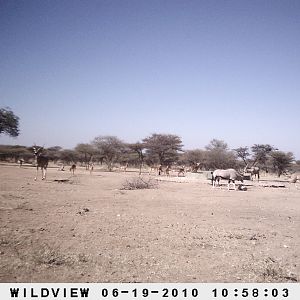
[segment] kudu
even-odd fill
[[[46,173],[48,165],[49,159],[47,156],[42,155],[44,148],[42,147],[33,146],[33,150],[36,160],[36,178],[35,176],[34,180],[37,180],[39,166],[41,168],[42,172],[42,180],[46,179]]]

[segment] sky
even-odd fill
[[[300,0],[205,1],[148,0],[48,1],[20,1],[0,0],[0,107],[10,107],[20,119],[20,135],[16,138],[0,135],[0,144],[41,145],[48,147],[57,145],[71,149],[79,143],[88,143],[101,134],[116,136],[126,142],[137,142],[154,133],[175,134],[181,137],[185,149],[203,149],[213,138],[223,140],[232,148],[251,146],[255,144],[269,144],[283,151],[291,151],[300,160],[299,116],[300,109]]]

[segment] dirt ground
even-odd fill
[[[139,175],[133,169],[128,172],[106,172],[97,168],[91,176],[84,168],[77,169],[73,177],[69,171],[62,172],[55,168],[49,168],[46,181],[42,181],[41,176],[34,182],[35,168],[28,166],[18,166],[0,164],[0,282],[269,282],[300,282],[300,190],[283,179],[262,176],[261,183],[246,181],[247,191],[227,190],[225,184],[219,188],[212,188],[209,181],[200,176],[195,180],[162,177],[154,189],[123,190],[124,183]],[[156,177],[152,174],[152,182],[156,183]],[[273,187],[265,187],[261,185],[273,185]],[[286,186],[276,188],[277,184]],[[63,179],[67,181],[54,181]]]

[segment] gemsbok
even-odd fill
[[[41,168],[42,172],[42,180],[45,180],[46,178],[46,173],[48,165],[49,159],[47,156],[42,155],[44,148],[42,147],[33,146],[33,150],[36,160],[36,178],[35,176],[34,180],[37,180],[39,166]]]
[[[291,175],[290,183],[294,183],[296,188],[298,188],[297,185],[297,181],[299,181],[300,183],[300,173],[295,173]]]
[[[218,169],[212,173],[212,184],[214,188],[216,186],[216,182],[218,182],[218,187],[219,185],[220,179],[224,179],[228,180],[228,184],[227,186],[229,191],[230,187],[230,183],[232,183],[234,186],[235,191],[236,189],[235,180],[238,180],[242,182],[243,184],[243,175],[233,169],[228,169],[224,170]]]
[[[255,166],[253,166],[249,168],[248,167],[248,163],[244,169],[244,174],[246,173],[250,173],[250,177],[252,181],[253,179],[253,175],[256,180],[256,174],[257,176],[258,182],[260,178],[260,168]]]

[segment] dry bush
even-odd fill
[[[36,265],[43,265],[41,264],[48,265],[57,265],[55,266],[64,265],[72,265],[73,263],[73,258],[70,257],[63,254],[58,250],[60,249],[55,249],[51,247],[46,244],[41,244],[38,248],[34,250],[34,254],[32,257],[33,260]]]
[[[146,179],[145,179],[141,177],[135,177],[128,180],[127,179],[125,183],[123,183],[123,188],[122,186],[121,190],[130,190],[147,189],[153,189],[158,187],[158,186],[157,182],[150,178]]]
[[[15,259],[20,261],[20,266],[24,264],[27,265],[72,265],[76,260],[73,255],[65,255],[60,249],[58,245],[49,245],[31,237],[27,235],[22,235],[18,236],[14,234],[9,235],[4,235],[0,237],[0,252],[8,256],[13,256]],[[4,256],[1,257],[4,259]]]
[[[274,262],[274,263],[267,262],[263,273],[264,281],[269,282],[287,282],[285,281],[292,282],[298,282],[298,278],[297,278],[296,274],[293,273],[289,271],[284,268],[278,263]]]
[[[256,261],[251,262],[250,268],[252,272],[250,273],[256,274],[252,281],[261,282],[298,282],[299,280],[297,274],[293,272],[292,267],[287,265],[283,265],[281,262],[276,260],[275,258],[267,257],[267,258]]]

